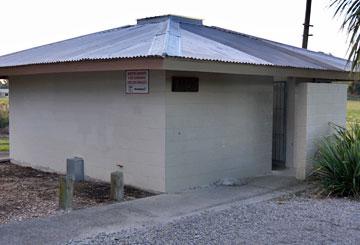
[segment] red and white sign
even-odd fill
[[[126,71],[126,93],[129,94],[145,94],[149,93],[149,71],[147,70],[133,70],[129,71]]]

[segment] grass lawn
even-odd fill
[[[9,98],[7,97],[3,97],[1,98],[0,99],[0,104],[8,104],[9,102]]]
[[[0,152],[5,152],[9,151],[9,139],[7,138],[0,138]]]
[[[350,100],[347,103],[347,122],[351,122],[358,121],[360,122],[360,101]]]

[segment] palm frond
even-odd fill
[[[360,67],[360,8],[360,0],[333,0],[330,5],[331,7],[335,8],[334,16],[344,16],[344,20],[342,24],[341,28],[346,30],[348,34],[349,39],[348,40],[349,44],[348,51],[348,58],[352,63],[352,71],[358,71]]]

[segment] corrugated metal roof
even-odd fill
[[[202,24],[202,20],[170,15],[139,19],[136,25],[112,29],[42,46],[6,55],[0,57],[0,67],[9,67],[25,65],[87,60],[110,59],[142,57],[166,56],[213,61],[243,63],[259,65],[268,65],[300,68],[330,70],[340,71],[349,70],[346,60],[319,52],[315,52],[271,41],[216,27],[210,27]]]

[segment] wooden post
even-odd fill
[[[64,210],[68,210],[72,209],[73,196],[74,186],[74,177],[72,176],[60,176],[59,196],[59,204],[60,208]]]
[[[124,183],[123,172],[119,171],[116,171],[111,173],[111,186],[110,195],[110,199],[115,201],[119,201],[123,200],[124,196]]]

